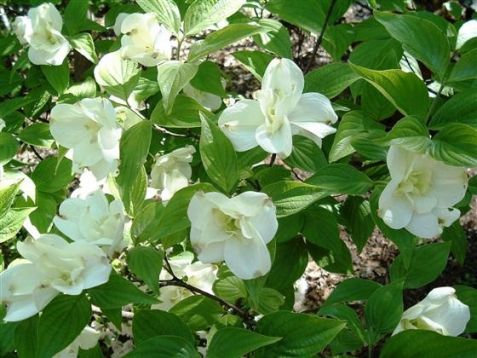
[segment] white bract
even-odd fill
[[[98,247],[86,242],[77,242],[69,243],[57,235],[46,234],[34,239],[28,239],[17,243],[17,250],[24,259],[15,260],[8,268],[0,274],[0,304],[7,304],[7,312],[5,321],[19,321],[32,316],[41,311],[57,294],[62,293],[69,295],[79,295],[83,290],[97,286],[107,282],[111,271],[111,267],[105,253]]]
[[[121,53],[125,57],[136,61],[145,66],[155,66],[165,60],[170,58],[172,49],[170,41],[171,34],[166,28],[159,24],[154,14],[150,13],[143,14],[141,13],[133,13],[120,20],[120,26],[123,36],[121,39]]]
[[[212,288],[213,284],[217,278],[217,266],[210,264],[206,264],[197,261],[193,263],[194,255],[188,251],[169,259],[172,270],[177,277],[182,278],[187,278],[187,283],[204,291],[212,294],[213,292]],[[190,290],[182,287],[174,286],[166,286],[161,288],[160,289],[160,297],[161,303],[153,306],[153,308],[168,310],[173,306],[182,300],[193,295]],[[166,270],[162,270],[160,276],[160,280],[165,280],[172,279],[172,277]]]
[[[83,350],[88,350],[94,348],[98,342],[101,333],[88,326],[86,326],[80,334],[70,345],[60,352],[54,355],[53,358],[77,358],[80,347]]]
[[[117,123],[115,110],[109,100],[98,98],[92,99],[83,99],[79,102],[75,104],[57,104],[51,111],[50,131],[55,140],[61,145],[72,150],[68,156],[71,157],[75,171],[85,168],[89,168],[98,179],[101,179],[117,169],[119,157],[119,145],[121,134],[121,129]]]
[[[28,57],[32,63],[38,65],[61,65],[71,49],[70,45],[66,39],[61,33],[63,22],[62,17],[52,3],[44,3],[41,5],[29,10],[27,16],[20,16],[16,18],[13,24],[14,31],[21,44],[29,44]]]
[[[276,217],[276,209],[270,198],[266,194],[255,192],[244,192],[230,199],[221,193],[213,192],[205,193],[199,192],[192,197],[188,209],[188,216],[191,223],[190,237],[192,246],[198,255],[198,259],[205,263],[211,263],[224,261],[235,275],[243,279],[251,279],[265,275],[271,269],[271,259],[266,244],[272,240],[278,230],[278,223]]]
[[[450,226],[460,215],[460,211],[452,207],[464,197],[467,187],[467,176],[464,168],[450,166],[433,159],[427,154],[420,154],[411,152],[392,144],[387,155],[387,165],[389,169],[391,180],[384,189],[379,199],[379,215],[387,225],[394,229],[404,228],[416,236],[424,238],[431,238],[441,234],[444,227]]]
[[[162,200],[167,201],[179,190],[187,186],[188,186],[192,173],[191,163],[196,149],[191,145],[185,146],[187,147],[177,149],[168,154],[157,157],[156,161],[151,170],[151,187],[162,190],[161,195]]]
[[[205,108],[211,111],[215,111],[219,109],[223,103],[221,97],[211,93],[199,90],[188,83],[183,89],[184,94],[189,97],[192,98]]]
[[[322,138],[337,131],[328,124],[336,122],[338,118],[328,98],[318,93],[303,93],[304,83],[303,73],[293,61],[286,59],[274,59],[269,64],[263,77],[262,88],[255,93],[256,100],[242,100],[225,109],[221,115],[218,122],[219,126],[232,143],[237,151],[245,151],[260,145],[266,152],[275,153],[283,157],[287,157],[291,154],[293,146],[292,135],[301,135],[311,139],[320,147]]]
[[[403,314],[401,320],[393,333],[393,335],[405,330],[414,329],[430,330],[446,336],[457,336],[463,333],[470,318],[470,309],[456,297],[455,290],[451,287],[440,287],[434,289],[420,302],[406,310]]]
[[[120,251],[125,247],[124,236],[125,215],[123,205],[121,201],[116,199],[109,203],[105,195],[102,191],[99,190],[85,198],[69,198],[62,202],[59,209],[59,215],[55,217],[53,221],[55,225],[61,232],[74,241],[81,242],[87,242],[102,247],[105,252],[111,256],[116,252]]]
[[[458,32],[456,44],[456,49],[460,49],[466,42],[476,37],[477,37],[477,20],[474,19],[466,22],[460,27]]]

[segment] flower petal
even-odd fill
[[[393,179],[387,185],[383,191],[379,199],[379,215],[387,225],[394,229],[400,229],[408,225],[413,215],[412,203],[404,196],[397,193],[398,181]]]
[[[284,120],[282,126],[277,130],[273,132],[268,131],[266,125],[262,125],[258,127],[255,135],[256,141],[266,152],[278,154],[282,158],[287,158],[291,153],[293,148],[292,135],[290,124],[288,120]]]
[[[229,240],[225,243],[224,256],[225,262],[232,272],[239,278],[248,280],[263,276],[270,271],[271,265],[271,260],[269,252],[265,244],[261,238],[247,239],[240,239],[235,239]]]

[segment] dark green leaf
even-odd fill
[[[183,322],[175,315],[171,313],[159,310],[142,310],[136,312],[133,321],[133,334],[136,345],[151,338],[158,336],[177,336],[181,337],[191,344],[194,344],[194,337],[189,329],[184,322]]]
[[[149,247],[139,246],[128,250],[127,263],[130,271],[145,282],[151,290],[153,290],[157,295],[159,292],[159,275],[162,269],[163,254],[160,250]]]

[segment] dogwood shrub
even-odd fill
[[[411,0],[222,0],[50,1],[5,1],[0,10],[3,26],[0,41],[0,242],[0,356],[27,358],[110,356],[108,330],[119,334],[132,324],[132,340],[126,357],[309,357],[313,356],[472,357],[477,355],[477,290],[472,284],[448,287],[436,282],[450,259],[463,266],[467,251],[467,237],[458,219],[471,210],[472,197],[477,191],[473,168],[477,166],[477,11],[476,1],[449,1],[432,13]],[[294,286],[311,260],[324,270],[347,275],[316,312],[296,312]],[[351,249],[360,252],[374,231],[394,243],[399,252],[381,283],[358,277],[353,271]],[[223,55],[232,58],[255,77],[242,91],[231,78]]]

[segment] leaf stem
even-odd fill
[[[327,12],[323,26],[315,44],[312,54],[312,55],[306,67],[305,68],[304,73],[307,73],[311,68],[314,59],[322,42],[327,26],[337,0],[331,0],[331,2]]]

